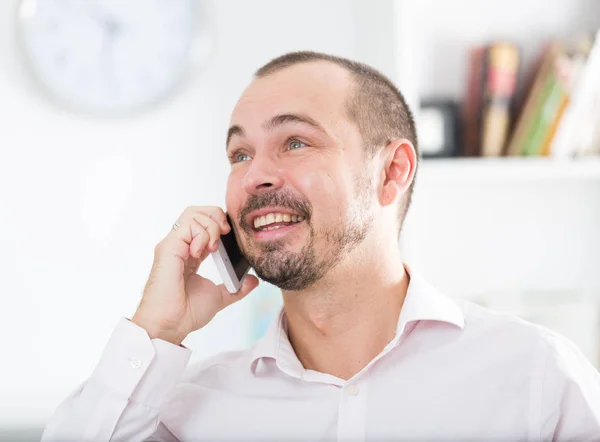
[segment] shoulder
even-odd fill
[[[514,315],[493,311],[468,301],[460,301],[456,301],[462,310],[465,318],[464,338],[469,344],[476,343],[478,357],[487,357],[491,367],[504,366],[502,377],[515,376],[519,377],[518,385],[529,391],[530,410],[535,410],[536,421],[535,434],[536,440],[590,440],[600,434],[600,375],[597,370],[581,351],[569,338],[545,327],[531,323]],[[470,351],[474,347],[469,345]]]
[[[521,340],[523,344],[538,345],[544,346],[544,343],[549,345],[560,335],[548,328],[528,321],[510,313],[498,311],[488,308],[467,300],[457,299],[456,302],[463,313],[465,320],[465,331],[469,334],[480,334],[490,338],[494,337],[497,339],[510,341],[516,339]]]
[[[513,352],[517,351],[530,352],[530,356],[539,359],[539,369],[557,373],[562,372],[566,377],[580,371],[579,367],[583,365],[587,368],[591,368],[591,364],[585,357],[580,350],[569,338],[546,327],[525,320],[513,314],[495,311],[466,300],[456,300],[465,317],[465,337],[473,339],[482,338],[497,351]]]
[[[466,300],[457,299],[456,302],[463,313],[465,326],[460,340],[468,343],[470,347],[475,346],[487,355],[493,348],[493,357],[496,361],[499,358],[515,361],[520,360],[523,364],[532,366],[536,370],[544,370],[550,364],[556,363],[561,359],[567,358],[574,354],[579,355],[580,351],[568,338],[544,326],[533,323],[511,313],[496,311]]]

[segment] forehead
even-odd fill
[[[244,92],[235,107],[231,117],[231,124],[238,124],[243,126],[259,124],[277,114],[290,113],[301,113],[307,115],[325,125],[333,126],[345,117],[346,101],[351,92],[353,83],[348,70],[329,62],[319,61],[302,63],[288,67],[259,79],[255,79]]]

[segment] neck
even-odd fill
[[[359,248],[345,258],[320,281],[305,291],[283,292],[284,302],[290,341],[300,361],[305,368],[333,375],[345,380],[349,379],[362,370],[394,337],[399,316],[408,287],[409,277],[404,268],[397,244],[375,246]]]

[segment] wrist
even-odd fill
[[[136,313],[130,321],[143,328],[151,339],[160,339],[173,344],[179,346],[186,336],[176,330],[166,329],[156,325],[154,321],[150,321],[141,316]]]

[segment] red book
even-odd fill
[[[485,77],[484,82],[483,99],[481,119],[481,156],[499,156],[504,155],[510,129],[514,104],[519,63],[519,52],[517,47],[509,43],[496,43],[489,46],[485,52],[484,73]]]

